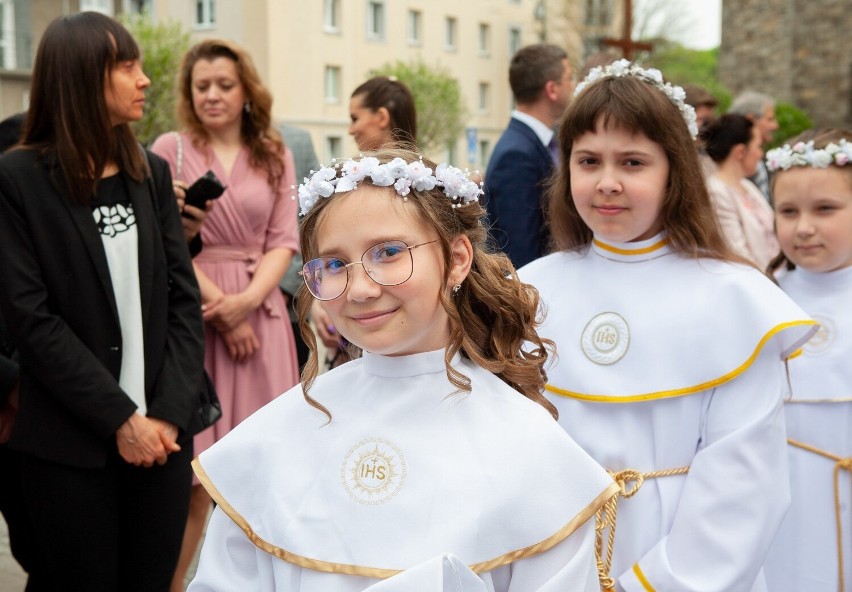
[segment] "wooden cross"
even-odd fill
[[[652,43],[633,41],[631,37],[632,29],[632,0],[624,0],[624,20],[623,35],[621,39],[607,38],[602,39],[601,43],[605,46],[610,47],[617,47],[622,49],[624,58],[632,61],[633,55],[635,50],[651,51],[653,47]]]

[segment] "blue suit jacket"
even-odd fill
[[[552,173],[553,163],[550,153],[530,127],[513,117],[496,145],[488,166],[485,178],[485,199],[492,235],[498,248],[506,253],[517,268],[546,254],[549,244],[549,234],[544,224],[543,209],[543,185]]]

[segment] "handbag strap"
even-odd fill
[[[182,169],[183,151],[182,137],[181,137],[180,133],[175,131],[173,133],[176,139],[177,153],[176,157],[175,174],[175,178],[180,178]]]

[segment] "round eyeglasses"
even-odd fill
[[[413,250],[421,246],[436,243],[438,239],[410,246],[400,240],[387,241],[375,245],[364,252],[358,262],[348,263],[343,259],[332,257],[319,257],[305,263],[300,273],[311,295],[318,300],[325,301],[336,299],[344,293],[350,280],[350,267],[360,264],[372,281],[383,286],[395,286],[406,282],[413,275]]]

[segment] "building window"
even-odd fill
[[[421,42],[422,12],[415,10],[408,10],[408,44],[419,45]]]
[[[367,39],[384,40],[386,28],[386,22],[385,4],[384,0],[369,0],[367,4]]]
[[[196,26],[209,27],[214,26],[216,21],[215,14],[215,0],[196,0],[196,11],[195,24]]]
[[[487,167],[488,161],[490,158],[490,142],[484,139],[479,141],[479,161],[483,167]]]
[[[488,55],[490,52],[491,41],[490,43],[490,25],[484,23],[480,23],[479,27],[478,46],[480,55]]]
[[[521,35],[521,29],[518,27],[510,27],[509,32],[509,53],[510,57],[514,55],[521,47],[522,42]]]
[[[449,50],[456,50],[457,25],[457,19],[453,17],[447,17],[445,21],[445,48]]]
[[[337,66],[326,66],[325,73],[325,101],[328,103],[338,103],[340,100],[340,93],[341,83],[340,85],[341,69]]]
[[[325,0],[324,9],[324,31],[335,33],[340,31],[340,0]]]
[[[330,162],[334,159],[338,159],[342,158],[343,154],[342,146],[343,142],[341,136],[327,136],[325,143],[325,162]]]
[[[587,26],[602,27],[609,25],[612,17],[611,0],[586,0],[585,5],[585,23]]]
[[[446,157],[445,162],[458,166],[457,161],[457,152],[456,148],[457,142],[455,139],[449,141],[446,146]]]
[[[488,111],[490,100],[490,87],[489,83],[485,82],[479,82],[478,103],[479,112],[483,113]]]
[[[124,11],[134,15],[151,14],[153,13],[153,4],[152,0],[123,0],[123,9]]]
[[[110,16],[114,16],[113,1],[111,0],[80,0],[80,11],[95,11]]]
[[[15,25],[13,0],[0,0],[0,68],[9,69],[13,69],[17,68],[16,52]]]

